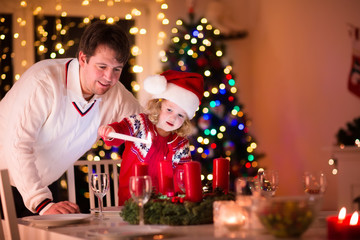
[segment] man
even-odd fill
[[[97,21],[87,28],[80,40],[77,58],[71,59],[55,59],[40,61],[28,69],[0,102],[0,168],[9,168],[11,184],[17,188],[13,189],[16,199],[21,198],[16,203],[18,218],[32,213],[45,214],[59,214],[79,212],[79,207],[74,203],[66,201],[54,203],[51,191],[47,187],[55,181],[98,140],[97,132],[98,126],[120,120],[124,117],[141,111],[140,105],[134,97],[119,81],[122,70],[129,57],[130,45],[126,35],[118,25],[108,25],[101,21]]]

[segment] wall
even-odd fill
[[[272,168],[278,168],[281,172],[281,179],[286,179],[287,184],[282,185],[279,192],[283,194],[297,194],[301,188],[301,173],[306,170],[324,170],[327,174],[329,184],[325,197],[325,208],[336,208],[337,182],[337,176],[331,175],[331,168],[327,162],[331,155],[330,147],[336,143],[335,133],[347,122],[360,115],[360,99],[347,90],[348,76],[351,64],[352,48],[352,42],[348,32],[348,22],[360,27],[360,17],[356,9],[360,9],[360,2],[335,0],[327,1],[320,0],[312,1],[278,1],[259,1],[258,16],[253,30],[252,55],[252,76],[256,87],[252,88],[252,100],[251,115],[254,120],[253,128],[259,140],[259,144],[268,156],[264,161],[266,165]]]
[[[349,34],[348,22],[360,27],[360,16],[358,12],[360,1],[352,0],[343,1],[339,0],[270,0],[221,0],[226,8],[224,14],[249,31],[248,38],[241,40],[232,40],[227,42],[228,53],[227,57],[232,60],[238,86],[240,100],[245,106],[245,111],[252,120],[251,132],[257,140],[259,147],[258,151],[264,152],[267,156],[259,163],[265,167],[280,170],[280,182],[279,195],[295,195],[302,194],[302,173],[306,170],[322,170],[326,173],[329,185],[325,194],[324,209],[333,210],[337,209],[337,176],[331,174],[332,167],[328,166],[328,160],[331,156],[331,148],[336,142],[335,135],[339,128],[360,115],[360,99],[347,90],[348,76],[351,64],[352,48],[352,40]],[[169,11],[173,10],[172,18],[187,16],[187,8],[180,1],[169,0]],[[199,17],[206,13],[207,0],[196,1],[195,12]]]

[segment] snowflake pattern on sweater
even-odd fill
[[[115,130],[116,132],[125,133],[125,135],[128,130],[128,134],[135,137],[147,140],[149,133],[153,141],[158,134],[155,129],[155,125],[151,123],[146,114],[142,113],[137,115],[132,115],[127,118],[123,119],[123,122],[110,124]],[[189,147],[189,143],[188,138],[180,137],[176,134],[172,134],[171,138],[169,139],[168,146],[171,151],[172,159],[172,164],[181,164],[187,162],[191,160],[191,155]],[[147,154],[152,146],[152,141],[150,144],[146,144],[138,142],[133,142],[131,147],[131,151],[135,154],[140,162],[144,162]],[[116,145],[114,139],[110,142],[106,142],[112,145]]]

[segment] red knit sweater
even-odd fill
[[[126,141],[120,170],[119,181],[119,189],[118,193],[119,199],[119,205],[123,205],[125,201],[131,197],[129,191],[129,179],[133,174],[134,165],[139,162],[143,162],[148,163],[149,167],[148,171],[152,179],[152,184],[157,190],[159,189],[158,180],[158,165],[160,161],[171,161],[174,169],[178,164],[182,164],[191,160],[188,140],[175,134],[171,134],[167,137],[163,137],[158,134],[156,130],[156,126],[151,123],[146,114],[141,114],[137,115],[133,115],[118,122],[110,124],[116,132],[133,136],[140,138],[147,139],[148,134],[151,134],[151,144],[146,144],[135,142]],[[118,146],[125,142],[124,140],[114,139],[106,142],[105,143],[110,146]]]

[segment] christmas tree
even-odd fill
[[[176,20],[177,27],[172,29],[173,36],[165,55],[162,59],[166,66],[165,70],[169,69],[190,72],[196,72],[203,75],[205,92],[200,107],[192,121],[196,130],[194,134],[189,138],[191,146],[192,158],[202,163],[202,172],[205,182],[211,182],[212,178],[212,167],[213,159],[220,157],[230,159],[230,183],[232,184],[237,177],[244,176],[256,176],[258,169],[258,165],[257,161],[261,154],[254,153],[257,145],[254,139],[249,133],[249,122],[243,110],[243,105],[239,103],[236,93],[237,89],[235,85],[235,77],[233,73],[231,64],[227,63],[224,57],[225,53],[225,38],[221,35],[220,31],[213,26],[204,17],[194,22],[194,16],[190,13],[190,20],[187,24],[184,20]],[[237,38],[246,37],[246,32],[237,36]]]

